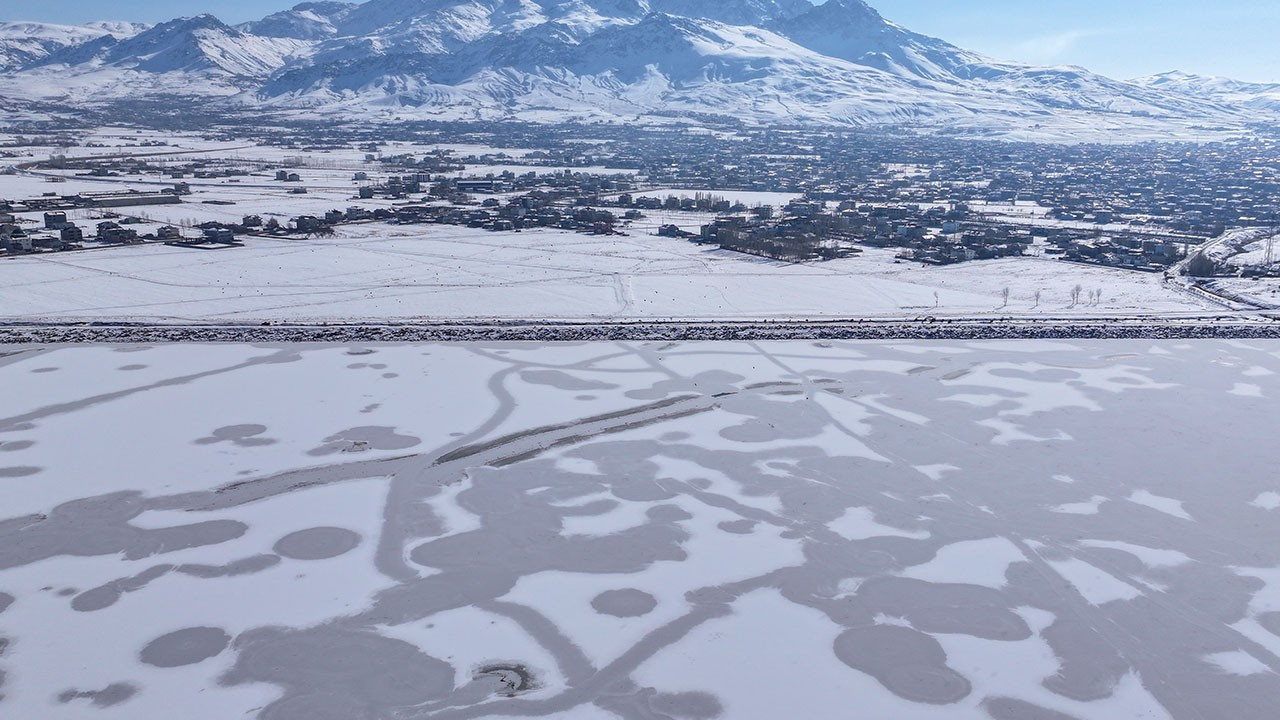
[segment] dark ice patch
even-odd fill
[[[210,436],[197,439],[195,443],[201,445],[209,445],[227,442],[240,447],[256,447],[276,444],[278,440],[262,437],[268,430],[266,426],[254,424],[244,424],[219,428],[213,431]]]
[[[260,720],[373,720],[374,717],[369,709],[353,698],[335,693],[317,692],[316,693],[287,697],[267,707],[260,716]]]
[[[994,720],[1079,720],[1076,717],[1045,708],[1014,698],[1001,697],[999,698],[990,698],[983,703],[984,707]]]
[[[77,700],[89,700],[94,707],[104,709],[116,706],[128,701],[139,692],[139,688],[133,684],[120,682],[112,684],[101,690],[93,691],[66,690],[58,695],[58,701],[63,704],[68,704]]]
[[[280,563],[281,559],[278,555],[264,554],[235,561],[221,566],[197,564],[186,564],[176,567],[175,571],[189,576],[207,579],[226,577],[236,577],[253,574],[264,571]]]
[[[264,709],[261,717],[271,720],[348,720],[391,716],[394,709],[416,706],[445,696],[454,688],[455,670],[448,664],[426,654],[414,645],[369,631],[323,626],[301,630],[263,629],[244,634],[236,640],[237,664],[221,679],[223,684],[269,683],[284,689],[284,696]]]
[[[374,450],[402,450],[414,447],[422,443],[418,438],[396,433],[396,429],[392,427],[368,426],[348,429],[325,438],[323,445],[308,452],[312,457],[318,457],[341,453],[353,453]]]
[[[559,370],[527,370],[519,374],[521,379],[531,384],[549,386],[560,390],[573,391],[610,390],[618,388],[616,384],[583,379]]]
[[[353,531],[341,528],[329,527],[317,527],[292,533],[279,540],[274,547],[275,552],[284,557],[296,560],[320,560],[338,557],[355,549],[361,543],[361,536]]]
[[[74,597],[71,604],[73,609],[78,612],[95,612],[111,606],[118,602],[124,594],[141,590],[154,581],[166,575],[173,569],[173,565],[160,565],[148,569],[134,576],[115,580],[84,592]]]
[[[959,702],[973,691],[969,681],[946,665],[946,653],[936,639],[913,629],[891,625],[874,625],[848,630],[836,639],[834,649],[838,658],[848,666],[876,678],[884,687],[902,698],[916,702],[934,704],[950,704]]]
[[[691,520],[693,516],[682,508],[676,505],[660,505],[650,508],[646,513],[647,517],[654,521],[664,523],[673,523]]]
[[[1257,618],[1258,622],[1269,632],[1280,637],[1280,612],[1266,612],[1261,614]]]
[[[139,657],[143,663],[159,668],[174,668],[197,664],[221,654],[231,642],[231,638],[223,629],[207,627],[195,627],[181,630],[162,636],[154,640],[141,650]]]
[[[598,613],[620,618],[630,618],[641,617],[650,613],[657,607],[657,601],[651,594],[635,589],[623,589],[604,592],[592,599],[591,605]]]
[[[758,523],[755,521],[747,519],[740,519],[742,520],[725,521],[718,524],[719,529],[727,533],[743,535],[751,534],[754,530]]]
[[[711,396],[736,394],[739,390],[738,384],[747,379],[742,376],[724,371],[714,370],[701,373],[690,378],[669,379],[657,382],[649,388],[626,391],[626,396],[633,399],[648,400],[658,400],[679,394],[692,393]]]
[[[651,697],[648,702],[650,708],[660,715],[687,720],[711,720],[722,715],[723,707],[719,700],[713,695],[702,692],[682,692],[680,693],[658,693]]]

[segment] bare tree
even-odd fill
[[[1010,288],[1007,286],[1003,288],[1001,295],[1002,295],[1003,304],[1002,307],[1007,307],[1009,303],[1010,293]]]
[[[1081,295],[1083,288],[1080,284],[1076,284],[1072,289],[1071,293],[1072,303],[1073,308],[1079,304]]]
[[[935,290],[933,294],[935,302],[934,308],[935,306],[935,308],[939,307],[940,303],[939,293]]]
[[[1041,304],[1042,292],[1044,292],[1040,289],[1037,289],[1034,294],[1034,307],[1038,308]]]

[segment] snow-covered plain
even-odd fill
[[[0,362],[0,716],[54,720],[454,718],[689,719],[864,718],[868,720],[1267,719],[1280,702],[1280,485],[1271,430],[1280,383],[1278,342],[1076,342],[997,343],[492,344],[328,346],[9,347]],[[1258,388],[1254,397],[1232,393],[1242,382]]]
[[[972,263],[937,269],[894,260],[894,251],[870,249],[856,258],[814,264],[790,265],[653,235],[657,225],[670,222],[695,230],[711,216],[697,213],[652,213],[625,237],[585,235],[551,230],[497,233],[450,226],[399,226],[376,223],[343,226],[333,238],[247,238],[248,247],[206,251],[147,245],[0,260],[6,317],[13,320],[123,319],[156,321],[353,320],[408,320],[486,318],[529,319],[724,319],[1043,315],[1166,315],[1212,311],[1213,305],[1163,284],[1162,277],[1032,257]],[[182,205],[148,208],[151,219],[172,221],[193,214],[266,212],[275,200],[246,191],[244,203],[233,208]],[[1087,292],[1102,289],[1101,302],[1071,304],[1072,290],[1078,283]],[[1009,287],[1009,305],[1001,296]]]

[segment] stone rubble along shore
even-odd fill
[[[840,340],[893,340],[916,339],[941,340],[1084,339],[1253,339],[1280,338],[1280,323],[1086,322],[913,322],[814,323],[798,322],[754,323],[633,323],[621,324],[477,325],[455,324],[425,325],[205,326],[25,326],[0,328],[0,344],[38,344],[228,342],[296,343],[303,342],[440,342],[500,341],[537,342],[639,341]]]

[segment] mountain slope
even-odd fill
[[[806,0],[370,0],[364,3],[308,2],[233,29],[209,15],[166,22],[129,37],[86,33],[15,61],[21,68],[0,73],[0,94],[105,103],[115,94],[234,96],[236,103],[281,111],[391,117],[567,119],[604,121],[669,120],[860,125],[879,123],[926,124],[982,134],[1040,127],[1126,131],[1140,127],[1153,136],[1175,125],[1240,126],[1271,105],[1239,103],[1249,91],[1192,92],[1174,82],[1120,82],[1075,67],[1047,68],[999,62],[888,22],[862,0],[830,0],[816,7]]]
[[[308,46],[301,41],[285,38],[266,38],[244,33],[226,25],[210,14],[163,23],[105,49],[96,59],[103,64],[129,68],[152,73],[208,71],[241,77],[263,77],[284,66],[290,57],[305,52]]]
[[[106,33],[76,45],[64,46],[26,64],[20,71],[0,76],[0,93],[48,102],[105,104],[128,99],[202,96],[211,97],[235,96],[254,89],[274,72],[311,51],[311,43],[289,38],[265,38],[229,27],[210,14],[168,21],[121,39]]]
[[[1183,72],[1169,72],[1133,80],[1134,84],[1162,91],[1175,93],[1195,98],[1206,99],[1225,104],[1241,106],[1265,111],[1280,112],[1280,83],[1253,83],[1218,77],[1201,76]]]
[[[242,24],[238,29],[250,34],[266,37],[287,38],[309,41],[330,38],[340,34],[340,28],[348,15],[358,6],[354,3],[338,2],[305,2],[285,11],[277,12],[258,21]]]
[[[825,55],[880,69],[901,76],[912,76],[944,81],[956,77],[964,66],[984,61],[981,57],[939,40],[911,32],[885,20],[872,8],[860,0],[830,0],[824,4],[811,7],[805,12],[782,21],[778,28],[782,34],[803,46]]]
[[[134,35],[146,29],[145,25],[120,22],[93,23],[82,26],[69,26],[31,22],[0,22],[0,72],[35,63],[58,51],[105,37],[122,38]]]

